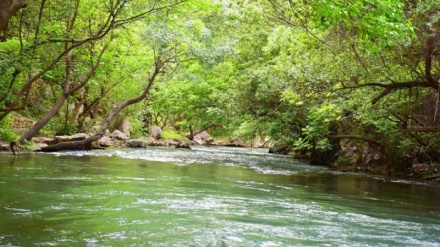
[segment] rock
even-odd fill
[[[252,144],[253,147],[256,148],[269,148],[269,149],[273,147],[274,145],[275,144],[271,142],[270,139],[266,139],[262,140],[255,140]]]
[[[143,141],[138,139],[131,139],[126,141],[127,146],[133,148],[144,148],[146,145],[147,144]]]
[[[197,145],[206,145],[207,143],[203,140],[199,138],[194,138],[193,141],[191,141],[192,144]]]
[[[48,144],[41,142],[40,142],[36,143],[36,144],[38,148],[38,150],[45,147],[50,146]]]
[[[126,147],[126,142],[122,140],[117,140],[113,139],[112,142],[113,144],[112,145],[113,147],[124,148]]]
[[[214,140],[206,131],[202,131],[202,132],[195,134],[192,139],[192,144],[197,145],[206,145],[211,144]]]
[[[183,148],[190,149],[190,148],[185,142],[181,141],[179,142],[175,145],[175,148]]]
[[[179,145],[177,144],[181,141],[174,139],[166,139],[164,142],[164,146],[168,147],[173,146]]]
[[[118,130],[124,133],[128,136],[130,135],[130,124],[128,119],[126,118],[119,124],[118,129]]]
[[[125,140],[129,139],[127,135],[118,130],[115,130],[110,136],[110,137],[120,140]]]
[[[107,129],[106,128],[104,135],[104,136],[109,137],[111,136],[109,135],[111,135],[109,130]]]
[[[149,129],[149,137],[152,137],[157,140],[161,139],[162,137],[163,132],[161,128],[157,126],[151,126]]]
[[[32,141],[38,144],[39,143],[45,144],[48,145],[53,145],[59,142],[55,139],[46,137],[34,137],[33,136]]]
[[[60,142],[69,142],[83,140],[89,137],[87,134],[83,133],[79,133],[71,136],[55,136],[55,140],[59,143]]]
[[[149,139],[147,143],[148,146],[163,146],[165,145],[164,142],[159,141],[152,137],[149,137]]]
[[[99,143],[99,141],[95,141],[91,143],[92,150],[93,149],[105,149],[105,147],[101,146]]]
[[[16,116],[13,116],[12,119],[12,126],[11,124],[12,129],[18,130],[23,129],[27,129],[34,125],[36,123],[31,119],[27,118],[20,115],[16,114]]]
[[[114,143],[110,138],[109,136],[105,136],[101,137],[98,141],[98,144],[102,147],[109,147],[114,145]]]
[[[9,151],[10,149],[8,144],[4,144],[0,143],[0,151]]]
[[[214,141],[210,144],[217,146],[234,147],[247,147],[246,143],[244,143],[238,140],[234,141]]]
[[[203,132],[197,133],[198,134],[194,135],[194,139],[197,138],[202,140],[206,142],[212,142],[213,140],[213,139],[209,134],[209,133],[205,131],[201,131]]]

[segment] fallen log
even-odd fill
[[[78,141],[64,142],[59,143],[45,147],[43,147],[38,151],[43,152],[49,152],[66,151],[87,150],[91,150],[92,148],[92,144],[95,140],[96,141],[102,137],[102,133],[99,133],[83,140]]]
[[[114,108],[104,120],[102,124],[101,131],[94,135],[83,140],[78,141],[64,142],[59,143],[45,147],[41,148],[40,152],[54,152],[68,150],[70,151],[75,150],[91,150],[93,142],[98,140],[103,137],[111,122],[117,114],[118,114],[125,108],[130,105],[135,104],[145,99],[149,93],[150,89],[154,83],[155,79],[161,72],[161,70],[165,63],[171,61],[169,60],[162,61],[160,58],[155,58],[155,66],[153,71],[149,79],[147,84],[142,92],[138,97],[126,100],[119,105]]]
[[[440,178],[440,173],[436,173],[438,174],[435,174],[423,177],[424,180],[432,180]]]

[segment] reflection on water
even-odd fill
[[[197,150],[179,150],[158,148],[40,154],[0,155],[0,246],[240,246],[440,246],[440,188],[409,182],[386,181],[361,175],[336,173],[325,168],[310,166],[287,157],[268,154],[254,150],[227,148],[201,148]]]

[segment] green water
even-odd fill
[[[262,154],[248,154],[249,150],[202,148],[198,150],[157,149],[120,150],[47,154],[22,154],[15,156],[8,153],[0,153],[0,246],[440,246],[440,188],[404,181],[388,181],[363,175],[335,173],[322,167],[313,167],[285,157]]]

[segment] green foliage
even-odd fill
[[[18,137],[18,136],[11,128],[13,120],[11,115],[8,116],[2,120],[0,120],[0,140],[2,140],[8,142],[16,141]]]
[[[169,127],[164,129],[162,135],[162,139],[176,139],[180,140],[186,138],[178,132],[173,128],[171,127]]]
[[[130,128],[130,138],[135,139],[135,138],[139,138],[145,136],[146,129],[142,119],[141,120],[139,116],[137,117],[131,117],[129,118]]]
[[[386,47],[391,47],[395,46],[396,42],[410,42],[413,37],[414,30],[410,20],[405,20],[405,1],[399,1],[378,0],[370,1],[359,0],[351,1],[345,1],[325,0],[323,1],[312,1],[310,6],[315,26],[327,29],[341,29],[363,40],[366,46],[373,51]]]
[[[63,119],[57,118],[53,118],[48,122],[50,123],[46,124],[42,130],[40,130],[39,134],[43,136],[67,135],[72,135],[78,132],[76,126],[72,126],[66,125],[65,121]]]
[[[181,2],[99,1],[80,1],[74,25],[69,26],[74,15],[76,1],[60,4],[45,5],[42,17],[38,22],[40,1],[30,4],[23,17],[22,30],[9,30],[7,39],[0,43],[0,108],[4,108],[16,100],[19,105],[28,100],[24,113],[38,118],[47,112],[61,96],[62,86],[67,79],[65,55],[56,60],[66,47],[88,37],[104,26],[110,9],[122,5],[114,19],[119,24],[99,39],[93,39],[71,51],[70,88],[79,85],[95,62],[102,48],[106,47],[98,68],[83,88],[70,97],[69,101],[81,102],[85,109],[93,103],[94,107],[84,114],[70,109],[66,122],[66,107],[62,108],[40,134],[73,133],[80,127],[96,125],[117,105],[125,100],[138,97],[149,81],[155,59],[168,62],[151,88],[146,105],[127,108],[122,114],[130,118],[132,137],[145,136],[147,124],[166,124],[165,137],[180,138],[191,130],[208,130],[211,134],[249,140],[255,137],[270,138],[286,150],[332,150],[330,135],[351,135],[378,141],[386,150],[387,155],[397,157],[416,157],[421,150],[434,149],[440,145],[439,133],[417,133],[408,131],[407,127],[413,125],[436,125],[436,121],[426,120],[425,116],[433,117],[437,91],[434,87],[418,88],[422,81],[438,83],[440,71],[437,55],[440,25],[439,4],[433,0],[418,2],[380,0],[364,1],[315,0],[307,1],[280,0],[266,1],[228,1],[194,0]],[[29,79],[55,62],[49,69],[31,85],[28,94],[19,95]],[[394,86],[415,81],[414,85],[387,90],[388,85]],[[153,6],[159,8],[144,15],[140,14]],[[370,103],[383,93],[376,104]],[[179,133],[168,127],[175,126]],[[71,41],[67,42],[59,41],[66,38]]]
[[[18,56],[21,47],[20,45],[20,41],[16,38],[12,38],[0,43],[0,53],[4,54],[8,54],[11,57]]]

